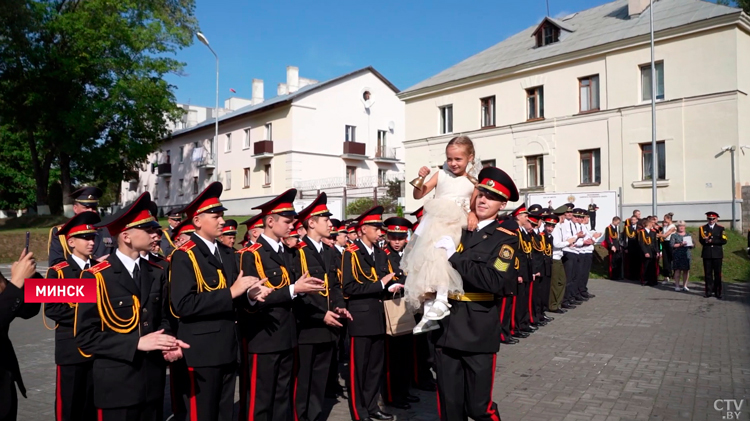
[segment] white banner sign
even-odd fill
[[[593,205],[598,208],[594,217],[589,226],[592,230],[599,232],[603,232],[614,216],[618,215],[619,209],[619,203],[616,191],[601,191],[599,192],[554,193],[531,193],[527,195],[526,202],[527,208],[534,204],[538,204],[545,208],[551,207],[555,209],[567,203],[573,203],[575,207],[587,210]]]

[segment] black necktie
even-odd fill
[[[134,282],[139,291],[141,290],[141,281],[142,283],[139,265],[139,262],[140,258],[135,261],[135,265],[133,270],[133,274],[132,274]]]
[[[84,266],[83,270],[86,270],[90,268],[90,263],[87,262]]]
[[[222,260],[219,253],[218,246],[214,249],[214,253],[213,254],[216,259],[220,262],[222,262]]]

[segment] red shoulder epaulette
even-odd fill
[[[352,252],[352,253],[357,251],[358,250],[359,250],[358,246],[356,244],[352,244],[348,246],[345,251],[347,251]]]
[[[505,233],[509,235],[516,236],[517,236],[517,233],[509,230],[505,228],[501,227],[498,227],[497,230]]]
[[[186,252],[192,249],[196,244],[191,240],[179,247],[179,250]]]
[[[258,243],[253,244],[253,245],[242,250],[242,252],[246,251],[250,252],[254,252],[261,248],[262,246],[262,244]]]
[[[300,249],[309,246],[303,241],[301,241],[297,244],[296,248]]]
[[[385,249],[384,247],[384,251],[386,255],[390,255],[391,253],[390,248],[386,247]]]
[[[55,271],[61,270],[67,267],[69,267],[69,263],[65,261],[62,262],[57,264],[51,267],[50,269],[57,270]]]
[[[100,272],[112,266],[111,265],[107,260],[106,262],[106,260],[102,262],[97,264],[89,269],[87,271],[93,274],[99,273]]]
[[[158,265],[150,260],[147,260],[148,263],[157,268],[162,269],[161,266]]]

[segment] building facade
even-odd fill
[[[654,2],[656,91],[656,155],[651,148],[651,67],[648,0],[620,0],[558,19],[549,18],[402,92],[399,96],[406,104],[406,180],[413,179],[421,165],[437,166],[443,163],[445,144],[457,134],[469,135],[474,141],[478,156],[486,163],[507,170],[523,193],[544,192],[619,191],[623,215],[640,208],[644,215],[651,213],[652,177],[656,176],[659,215],[674,211],[675,218],[696,221],[704,220],[706,210],[717,211],[725,222],[731,218],[733,204],[739,221],[741,186],[750,184],[750,154],[741,154],[742,146],[750,145],[750,78],[747,73],[750,63],[750,19],[740,10],[697,0],[662,0]],[[730,152],[717,157],[724,146],[734,146],[736,184],[732,185]],[[421,205],[407,194],[407,211]]]
[[[139,173],[139,179],[126,182],[122,190],[122,203],[128,203],[145,191],[150,191],[161,209],[168,209],[189,203],[211,181],[222,181],[225,190],[221,198],[228,215],[244,215],[255,213],[250,209],[291,188],[297,188],[307,192],[348,187],[376,188],[385,184],[386,180],[403,177],[404,103],[397,98],[398,89],[371,66],[324,82],[299,77],[298,68],[289,66],[286,83],[278,84],[277,96],[266,101],[263,97],[263,81],[253,79],[253,99],[245,100],[247,105],[219,116],[218,144],[214,144],[215,120],[209,118],[197,124],[175,130]]]

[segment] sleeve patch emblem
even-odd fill
[[[499,254],[499,257],[504,260],[510,260],[513,258],[514,252],[513,248],[506,244],[501,247]]]
[[[493,266],[495,269],[501,272],[507,272],[509,268],[510,263],[506,262],[503,262],[500,258],[496,258],[495,262]]]

